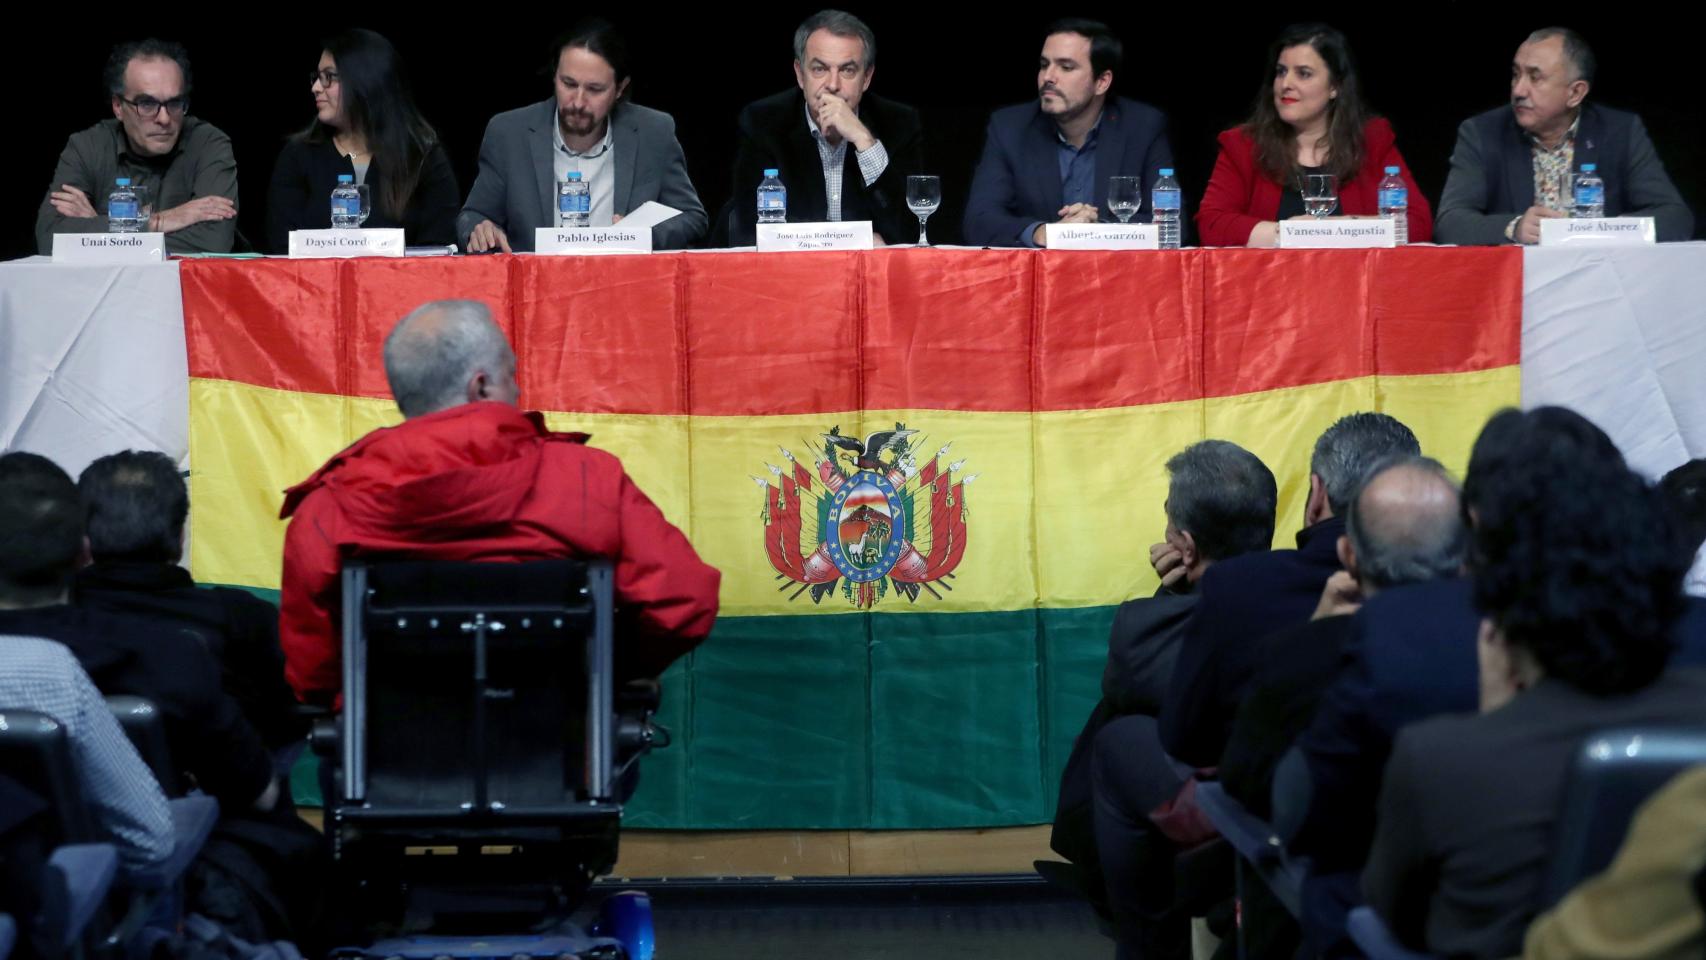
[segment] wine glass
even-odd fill
[[[370,185],[366,182],[355,185],[360,199],[360,206],[357,224],[358,228],[362,226],[368,218],[371,212],[371,192]]]
[[[941,192],[940,177],[931,175],[916,175],[907,177],[907,206],[919,218],[920,228],[918,246],[923,247],[929,246],[926,229],[927,218],[937,210],[941,202]]]
[[[1122,224],[1128,223],[1131,217],[1137,213],[1141,207],[1140,178],[1135,176],[1110,176],[1107,201],[1110,211],[1114,213]]]
[[[1307,174],[1302,192],[1302,199],[1306,213],[1318,219],[1325,218],[1335,210],[1338,204],[1337,177],[1331,174]]]

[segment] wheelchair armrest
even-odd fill
[[[134,882],[137,887],[147,890],[168,890],[181,879],[206,842],[219,817],[219,804],[213,797],[198,795],[168,801],[168,806],[174,829],[174,846],[171,855],[161,864],[136,875]]]
[[[118,861],[116,849],[112,844],[63,845],[53,851],[45,868],[37,935],[55,955],[70,953],[106,899],[117,873]]]

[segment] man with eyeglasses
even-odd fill
[[[176,43],[150,39],[115,46],[104,70],[114,116],[70,136],[38,213],[36,233],[40,253],[51,254],[54,234],[106,232],[106,201],[118,177],[129,177],[148,216],[147,230],[165,232],[167,249],[174,254],[232,251],[236,230],[238,184],[236,163],[229,136],[212,125],[188,115],[191,69],[185,48]]]

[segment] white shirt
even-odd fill
[[[824,178],[827,203],[826,220],[836,223],[842,219],[841,214],[844,163],[845,153],[849,144],[845,138],[832,147],[822,133],[808,104],[806,111],[806,118],[811,135],[818,146]],[[876,140],[869,149],[862,152],[854,151],[865,186],[869,187],[885,171],[889,159],[881,140]]]
[[[611,226],[614,214],[614,181],[613,128],[607,117],[605,135],[601,141],[585,153],[577,153],[566,147],[559,120],[552,123],[554,147],[553,162],[555,181],[561,183],[571,171],[580,171],[582,180],[590,184],[590,226]]]

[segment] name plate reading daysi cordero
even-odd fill
[[[288,256],[294,258],[402,257],[405,252],[404,230],[400,228],[340,229],[290,230]]]

